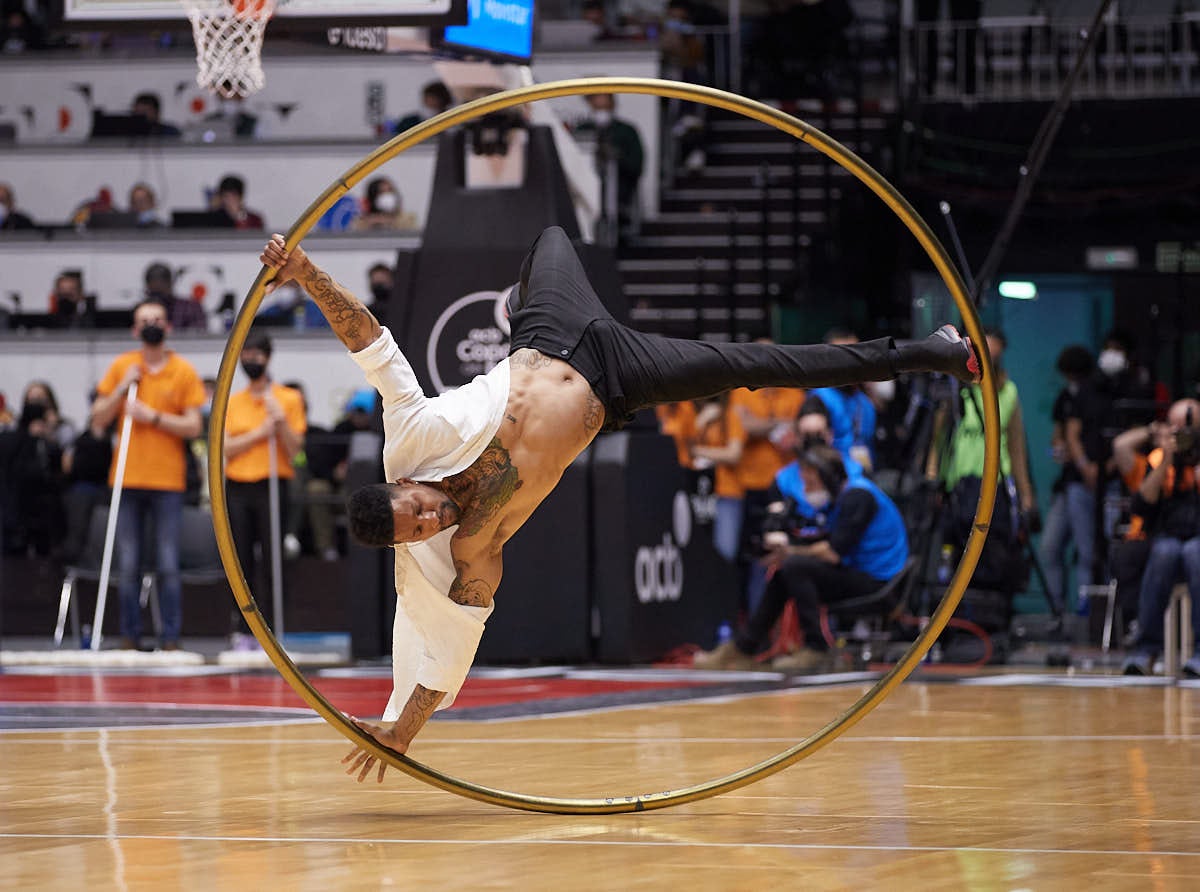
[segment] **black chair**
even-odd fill
[[[844,625],[847,629],[844,639],[847,647],[855,652],[856,661],[860,666],[869,663],[876,651],[882,652],[890,639],[888,622],[900,607],[907,604],[916,581],[918,560],[915,556],[909,555],[900,571],[873,593],[836,602],[821,608],[828,616],[836,620],[839,627]],[[854,631],[861,622],[866,624],[865,630]],[[837,647],[837,641],[830,643]]]
[[[73,595],[78,580],[99,582],[100,577],[108,515],[108,505],[97,505],[93,510],[83,548],[78,558],[66,567],[60,593],[60,600],[54,636],[55,647],[61,647],[68,613],[71,619],[72,633],[79,640],[81,631],[77,605]],[[140,601],[143,608],[150,604],[155,633],[161,633],[161,620],[154,585],[156,547],[152,527],[146,524],[142,540]],[[111,590],[118,585],[115,557],[110,572],[108,585]]]

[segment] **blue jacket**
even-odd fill
[[[777,472],[774,483],[783,497],[794,501],[796,514],[806,519],[814,519],[819,511],[806,500],[803,480],[800,473],[798,461],[793,461]],[[866,474],[860,463],[847,456],[842,456],[849,482],[864,478]]]
[[[874,460],[874,442],[876,426],[876,409],[865,392],[858,390],[848,394],[837,388],[826,387],[810,390],[810,396],[816,396],[827,409],[833,437],[833,445],[842,455],[844,459],[849,459],[851,446],[864,446]]]
[[[890,579],[902,569],[909,555],[908,539],[900,512],[890,498],[871,481],[861,478],[847,482],[830,513],[830,529],[837,529],[839,505],[844,494],[855,488],[867,490],[875,499],[877,506],[876,512],[859,542],[850,553],[841,555],[843,563],[880,580]]]

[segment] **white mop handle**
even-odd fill
[[[283,640],[284,632],[281,544],[281,521],[279,507],[279,485],[276,435],[273,426],[268,440],[269,450],[269,468],[268,487],[269,509],[270,549],[274,623],[273,632],[277,639]]]
[[[112,557],[121,494],[132,426],[132,416],[128,408],[136,398],[138,385],[136,381],[130,384],[127,393],[125,410],[114,478],[112,495],[107,519],[104,545],[96,607],[92,629],[91,649],[97,652],[100,648],[102,641],[102,625],[106,604]]]

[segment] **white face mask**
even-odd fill
[[[894,398],[896,390],[896,384],[894,380],[870,382],[865,386],[867,386],[879,402],[888,403]]]
[[[613,116],[611,111],[604,110],[598,110],[593,113],[592,118],[597,127],[607,127],[612,121]]]
[[[388,214],[395,213],[398,207],[398,197],[396,193],[392,192],[385,192],[378,194],[375,200],[375,208],[377,212]]]
[[[830,503],[831,499],[830,494],[827,490],[813,490],[811,491],[806,491],[804,497],[807,502],[815,509],[821,509],[827,507]]]
[[[1121,351],[1112,349],[1106,349],[1100,353],[1097,361],[1097,365],[1104,374],[1111,376],[1117,374],[1126,369],[1128,364],[1125,356]]]
[[[2,202],[0,202],[0,225],[2,225],[8,216],[9,210],[8,206]]]

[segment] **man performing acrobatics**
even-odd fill
[[[356,297],[313,263],[299,246],[288,253],[283,236],[273,235],[259,259],[276,273],[268,292],[293,279],[312,297],[383,400],[385,483],[363,487],[350,496],[347,509],[351,533],[366,546],[396,546],[395,583],[398,597],[393,636],[393,692],[381,722],[354,721],[380,743],[402,754],[434,711],[451,705],[471,666],[501,578],[503,547],[555,486],[566,469],[600,431],[620,429],[639,408],[710,396],[737,387],[821,387],[892,379],[900,373],[930,371],[949,373],[965,383],[980,380],[980,366],[970,341],[948,324],[922,340],[906,341],[885,338],[852,344],[790,345],[700,342],[639,333],[616,322],[596,295],[564,230],[551,226],[535,242],[506,298],[512,332],[508,358],[466,385],[433,398],[426,397],[392,336]],[[344,759],[363,781],[377,758],[357,748]],[[378,762],[378,780],[382,780],[387,763]]]

